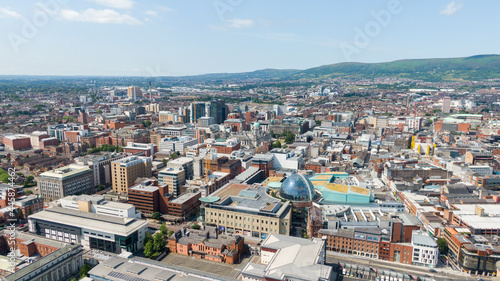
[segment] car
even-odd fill
[[[429,271],[433,273],[437,273],[438,272],[434,269],[429,269]]]
[[[20,224],[19,226],[20,228],[25,226],[23,225],[25,224]]]

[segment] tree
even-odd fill
[[[159,212],[155,212],[152,214],[152,218],[158,220],[162,219],[161,218],[161,214]]]
[[[191,226],[192,229],[199,230],[201,228],[200,225],[196,224],[195,224]]]
[[[174,234],[174,231],[173,230],[169,230],[167,236],[170,237]]]
[[[167,167],[168,160],[169,159],[164,158],[162,161],[165,167],[166,165]]]
[[[91,270],[91,266],[87,264],[84,264],[80,269],[79,273],[80,275],[80,279],[85,278],[83,277],[87,277],[87,273]]]
[[[272,147],[275,148],[281,148],[281,142],[280,141],[276,141],[272,143]]]
[[[165,249],[165,240],[163,236],[160,232],[157,232],[153,237],[153,242],[154,246],[153,248],[155,252],[160,253]]]
[[[438,246],[440,253],[446,255],[448,252],[448,246],[446,240],[443,238],[438,238],[436,242]]]
[[[144,247],[144,255],[149,258],[150,257],[154,254],[154,244],[153,240],[149,240]]]
[[[295,138],[295,136],[292,132],[288,132],[285,137],[285,143],[290,144],[292,144],[294,142]]]
[[[145,120],[141,123],[145,126],[143,127],[147,127],[145,128],[149,127],[151,125],[151,121],[149,120]]]
[[[30,195],[34,193],[32,192],[34,191],[28,190],[25,192],[26,195]]]
[[[161,230],[162,235],[166,235],[168,231],[167,227],[165,223],[162,223],[159,228],[160,232]]]
[[[320,126],[322,121],[320,120],[315,120],[316,126]]]
[[[147,244],[147,242],[152,241],[153,238],[151,233],[150,232],[146,232],[144,243],[145,244]]]

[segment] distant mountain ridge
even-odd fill
[[[217,80],[268,79],[280,80],[295,79],[328,78],[340,77],[349,78],[366,78],[385,77],[389,76],[396,77],[422,80],[427,81],[451,81],[478,80],[500,78],[500,55],[493,54],[491,55],[480,55],[458,58],[409,59],[378,63],[370,63],[348,62],[325,65],[304,70],[297,70],[289,69],[285,70],[275,69],[264,69],[251,72],[237,73],[219,73],[191,76],[178,77],[178,78],[192,80]]]

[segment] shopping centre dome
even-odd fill
[[[281,187],[280,193],[280,197],[288,200],[295,201],[312,201],[315,196],[315,190],[313,185],[304,175],[298,174],[292,174],[290,177],[286,178]]]

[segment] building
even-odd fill
[[[107,186],[112,184],[111,162],[126,157],[127,153],[105,152],[100,154],[93,154],[75,158],[76,164],[87,166],[93,170],[94,185],[97,186],[102,185]]]
[[[189,157],[180,157],[175,159],[171,160],[167,163],[167,168],[178,168],[176,169],[182,168],[185,172],[185,176],[186,180],[190,180],[193,179],[194,175],[194,159]]]
[[[18,232],[15,239],[15,247],[19,254],[16,258],[16,265],[15,272],[1,279],[7,281],[36,281],[59,280],[67,280],[79,272],[80,268],[84,265],[83,256],[83,250],[81,245],[75,245],[49,239],[28,233]],[[13,245],[7,244],[11,241],[4,235],[0,239],[0,249],[3,249],[3,255],[8,255],[7,250]]]
[[[40,141],[46,138],[49,138],[50,136],[48,133],[40,131],[36,131],[31,133],[30,138],[31,147],[35,149],[39,149],[40,147]]]
[[[3,137],[3,143],[5,147],[5,149],[14,151],[16,150],[29,149],[31,146],[31,139],[29,135],[19,134],[5,134]]]
[[[216,149],[217,153],[226,154],[230,154],[234,151],[236,151],[240,149],[241,148],[241,144],[238,139],[226,139],[228,140],[221,141],[217,141],[212,144],[212,147]]]
[[[29,232],[55,240],[64,241],[70,243],[80,244],[86,249],[94,249],[114,253],[120,253],[124,251],[133,253],[143,248],[146,235],[149,225],[147,221],[134,218],[123,218],[58,207],[51,207],[28,217]]]
[[[37,195],[32,194],[30,195],[25,195],[17,198],[14,202],[13,206],[19,208],[25,218],[30,215],[39,211],[43,210],[44,203],[42,197]]]
[[[168,185],[168,193],[173,194],[171,195],[177,196],[181,194],[180,189],[181,185],[185,184],[186,180],[185,174],[185,170],[182,168],[173,168],[169,167],[171,168],[166,168],[161,170],[158,175],[159,183]]]
[[[142,177],[152,177],[152,166],[150,157],[138,156],[130,156],[125,158],[119,159],[111,162],[112,178],[112,183],[113,191],[117,193],[128,193],[128,188],[132,186],[137,178]]]
[[[436,267],[438,261],[439,255],[439,251],[438,246],[435,240],[426,233],[420,230],[413,231],[412,240],[413,253],[412,264],[415,265],[430,267]]]
[[[217,124],[223,124],[226,119],[229,112],[224,100],[211,100],[209,104],[209,112],[208,116],[213,118],[214,123]]]
[[[124,218],[141,218],[140,212],[136,212],[135,206],[131,204],[109,201],[105,200],[104,196],[98,195],[79,195],[75,196],[67,196],[58,200],[56,204],[58,206],[66,209],[77,210],[92,213]]]
[[[243,237],[237,235],[233,236],[225,235],[219,235],[216,228],[212,227],[206,227],[205,230],[189,230],[184,227],[177,231],[169,237],[169,241],[168,245],[171,252],[183,255],[187,255],[202,259],[231,264],[239,263],[241,255],[242,255],[245,247]]]
[[[159,211],[159,187],[152,185],[154,184],[147,180],[133,186],[128,189],[128,203],[134,205],[137,209],[146,214],[151,214]]]
[[[174,199],[168,202],[168,215],[180,218],[184,220],[188,218],[200,205],[199,197],[201,199],[201,192],[197,191],[198,192],[186,192]]]
[[[36,177],[37,185],[40,193],[45,201],[52,201],[73,194],[94,193],[93,170],[87,167],[78,165],[71,165],[42,173]]]
[[[213,117],[203,117],[199,118],[199,120],[200,126],[206,128],[213,124],[214,124],[214,120]]]
[[[182,155],[184,155],[187,148],[198,143],[198,139],[196,138],[191,137],[187,136],[181,136],[177,137],[168,137],[160,140],[159,145],[159,150],[162,151],[166,151],[177,152]]]
[[[325,265],[326,255],[325,241],[319,238],[307,239],[275,234],[271,234],[260,244],[260,263],[258,264],[249,262],[241,271],[241,276],[243,281],[272,280],[303,280],[320,281],[335,280],[336,276],[331,266]]]
[[[442,112],[446,114],[447,113],[449,114],[451,111],[451,98],[449,97],[444,97],[443,99]]]
[[[142,97],[142,93],[140,87],[134,86],[129,86],[127,90],[127,95],[130,99],[134,100],[141,99]]]
[[[127,153],[135,154],[142,153],[144,154],[144,156],[150,157],[154,155],[157,151],[157,146],[153,144],[149,143],[150,144],[142,143],[136,143],[128,142],[126,147],[124,147],[124,152]]]
[[[150,259],[136,257],[130,258],[112,257],[99,264],[91,270],[88,274],[91,280],[111,280],[115,281],[122,280],[145,281],[145,280],[164,281],[212,281],[216,280],[225,281],[237,281],[237,279],[227,277],[203,271],[170,265],[162,262],[154,261]]]
[[[295,152],[295,150],[287,149],[274,149],[268,152],[274,156],[273,161],[273,165],[274,169],[282,169],[297,170],[301,169],[304,164],[304,156]]]
[[[490,152],[477,152],[467,151],[465,155],[465,162],[473,165],[477,165],[479,163],[483,163],[494,164],[495,162],[494,155]]]
[[[16,199],[25,196],[25,192],[22,186],[20,186],[16,185],[12,186],[9,184],[4,183],[0,183],[0,208],[4,208],[8,206],[11,201],[14,201],[11,199]]]
[[[211,194],[205,199],[201,199],[204,203],[205,224],[211,226],[216,226],[221,232],[246,236],[264,238],[273,233],[286,235],[290,235],[291,225],[291,207],[290,202],[284,202],[267,194],[267,187],[233,183],[230,183]]]

